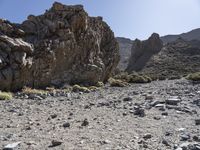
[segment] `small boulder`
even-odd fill
[[[166,104],[171,105],[178,105],[178,104],[181,100],[177,97],[174,97],[170,98],[166,100],[165,101]]]
[[[17,147],[18,147],[21,142],[14,142],[16,143],[9,144],[4,147],[3,150],[13,150]]]

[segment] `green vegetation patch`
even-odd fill
[[[120,80],[128,83],[148,83],[152,81],[152,80],[149,76],[145,75],[139,75],[138,73],[134,72],[130,74],[129,74],[125,72],[119,74],[115,76],[114,75],[114,79]]]
[[[80,92],[89,93],[91,90],[89,88],[82,86],[78,85],[74,85],[72,88],[72,91],[75,92]]]
[[[197,73],[192,73],[187,76],[186,79],[189,80],[196,81],[200,81],[200,72],[195,72]]]
[[[11,100],[13,98],[12,93],[6,92],[0,92],[0,100]]]
[[[108,81],[110,84],[110,86],[115,87],[124,87],[128,85],[128,83],[119,79],[110,78]]]
[[[37,89],[33,89],[28,87],[24,87],[22,90],[22,93],[29,95],[31,94],[35,94],[44,95],[48,93],[48,91],[46,90]]]

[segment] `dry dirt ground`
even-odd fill
[[[200,120],[200,84],[194,84],[182,79],[181,80],[161,81],[156,81],[146,84],[135,84],[125,87],[111,87],[107,84],[101,89],[97,91],[88,93],[69,93],[67,97],[48,97],[42,100],[20,99],[15,99],[8,101],[0,101],[0,148],[5,149],[5,146],[16,142],[21,142],[13,149],[26,150],[144,150],[171,150],[175,149],[180,150],[200,150],[200,125],[198,125]]]

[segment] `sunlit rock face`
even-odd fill
[[[24,33],[23,31],[19,29],[13,24],[5,20],[1,19],[0,20],[0,88],[1,90],[5,90],[16,89],[21,87],[24,85],[28,84],[30,79],[31,73],[32,61],[32,57],[33,49],[32,45],[22,40]]]
[[[0,43],[4,43],[0,45],[0,82],[5,84],[0,84],[0,89],[15,90],[27,85],[33,87],[45,87],[50,85],[59,86],[66,83],[73,83],[94,84],[99,81],[103,81],[107,80],[117,65],[119,60],[119,51],[118,44],[109,26],[103,21],[101,17],[89,17],[81,5],[72,6],[68,6],[55,2],[52,7],[43,14],[44,15],[36,16],[30,15],[27,20],[20,25],[16,25],[5,22],[4,28],[0,30]],[[7,46],[9,50],[5,50],[4,46]],[[18,71],[16,74],[14,70]]]

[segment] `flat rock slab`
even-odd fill
[[[3,150],[13,150],[22,142],[14,142],[16,143],[9,144],[4,147]]]
[[[166,104],[171,105],[179,105],[177,104],[181,102],[182,101],[178,98],[174,97],[175,98],[170,98],[166,100],[165,101]]]

